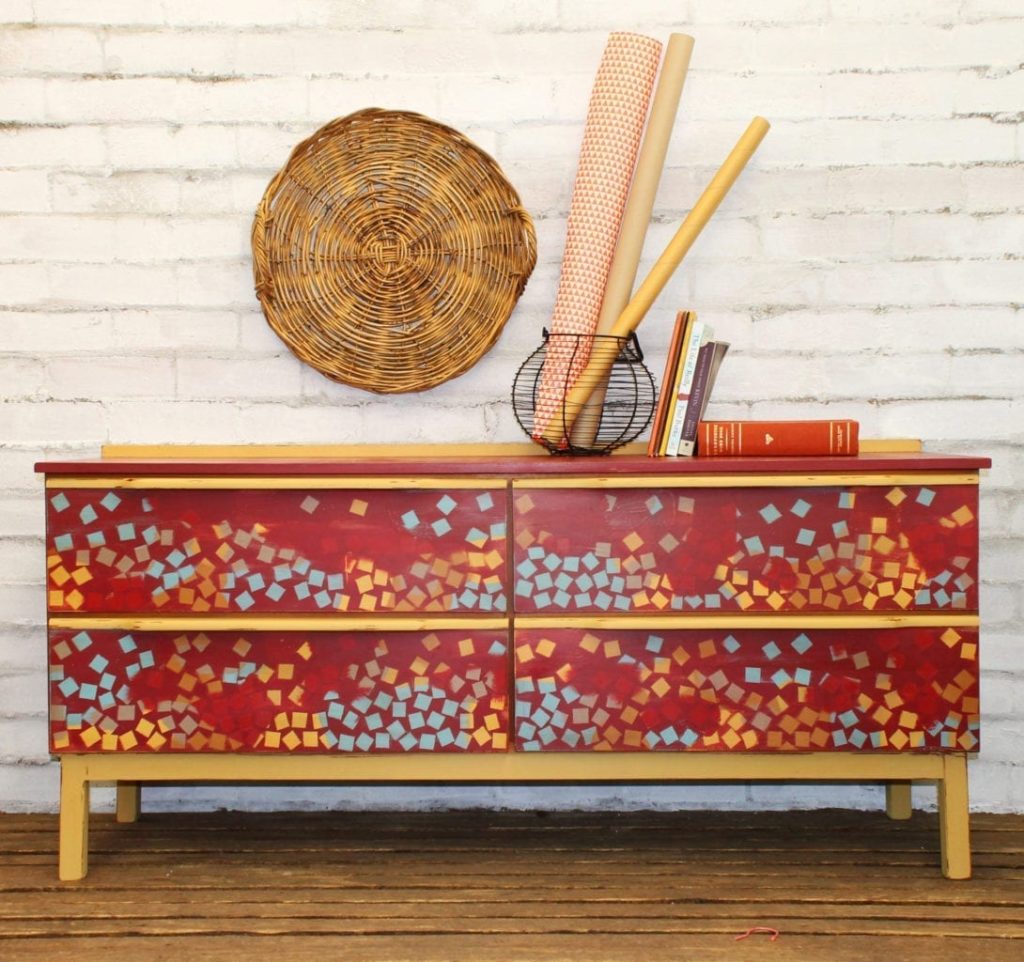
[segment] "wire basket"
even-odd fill
[[[268,322],[294,354],[329,378],[380,394],[426,390],[466,371],[493,346],[523,290],[536,262],[536,243],[532,221],[494,160],[458,132],[418,114],[372,108],[332,121],[295,147],[285,166],[271,181],[256,211],[252,239],[256,291]]]
[[[512,401],[515,417],[527,435],[553,453],[563,455],[584,455],[605,454],[636,439],[650,423],[655,407],[656,390],[653,377],[643,362],[643,355],[635,333],[625,338],[606,335],[555,334],[544,330],[544,341],[520,367],[513,382]],[[564,359],[584,350],[588,358],[594,350],[613,350],[615,345],[617,352],[606,382],[599,423],[588,432],[585,441],[580,441],[577,420],[580,410],[570,410],[564,403],[556,416],[561,420],[560,431],[549,431],[549,425],[535,423],[544,364],[550,350]],[[560,392],[566,398],[572,386],[567,379]],[[561,440],[555,443],[548,438],[561,434]]]

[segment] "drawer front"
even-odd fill
[[[971,485],[901,487],[686,489],[519,489],[514,496],[515,556],[515,608],[521,612],[599,612],[748,611],[752,612],[977,610],[977,488]]]
[[[51,751],[60,752],[243,752],[322,753],[503,751],[508,745],[508,642],[503,632],[442,630],[433,632],[129,632],[110,630],[50,630]]]
[[[516,748],[522,750],[658,750],[741,751],[810,750],[970,751],[979,748],[977,629],[900,627],[891,629],[753,630],[593,631],[570,629],[521,629],[515,641]]]
[[[504,489],[384,490],[163,490],[72,488],[48,491],[48,598],[51,612],[303,612],[328,610],[360,612],[498,612],[505,609],[506,502]]]

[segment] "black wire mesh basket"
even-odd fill
[[[650,423],[654,411],[656,395],[654,379],[644,364],[642,351],[635,334],[624,337],[606,335],[554,334],[544,330],[544,341],[520,367],[513,382],[512,393],[513,411],[519,424],[531,439],[555,454],[570,455],[608,454],[613,450],[636,439]],[[603,402],[589,406],[560,404],[552,420],[542,424],[538,418],[539,400],[542,390],[555,391],[560,398],[569,398],[571,389],[581,382],[571,382],[568,368],[562,384],[543,384],[546,358],[557,348],[558,357],[574,359],[583,351],[588,358],[595,354],[606,355],[615,351],[609,374],[594,378],[594,398],[601,402],[603,382]]]

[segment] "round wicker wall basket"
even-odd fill
[[[269,324],[298,357],[331,379],[378,393],[423,391],[467,371],[494,344],[525,286],[537,258],[533,223],[494,160],[455,130],[415,113],[369,109],[332,121],[297,146],[280,172],[272,179],[256,211],[252,235],[256,290]]]

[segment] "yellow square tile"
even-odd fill
[[[893,487],[885,496],[887,501],[896,506],[902,503],[907,497],[906,493],[898,487]]]
[[[883,555],[889,555],[896,546],[896,542],[891,538],[886,535],[881,535],[875,539],[873,547],[876,552]]]
[[[967,505],[963,505],[952,513],[951,517],[958,526],[963,526],[974,520],[974,516],[972,511]]]
[[[945,630],[940,636],[940,639],[947,647],[952,648],[956,646],[961,640],[962,636],[954,628],[950,627]]]
[[[623,543],[629,551],[634,551],[643,546],[644,541],[637,532],[632,531],[623,539]]]

